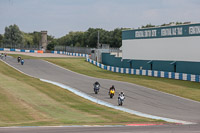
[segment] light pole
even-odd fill
[[[100,40],[99,33],[99,29],[98,32],[98,36],[97,45],[97,49],[99,49],[99,38]]]

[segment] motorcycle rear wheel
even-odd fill
[[[113,98],[113,95],[111,93],[110,98]]]

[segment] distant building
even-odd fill
[[[200,74],[200,23],[188,23],[190,22],[179,25],[173,25],[144,29],[139,29],[122,31],[122,60],[127,59],[131,60],[131,66],[138,69],[141,67],[145,69],[175,72],[195,74]]]
[[[200,62],[200,44],[199,46],[200,38],[200,23],[195,23],[197,24],[187,24],[172,26],[155,27],[155,28],[142,29],[128,30],[122,32],[122,45],[123,59],[128,59],[149,60],[164,60],[185,61],[191,61]]]
[[[46,51],[48,43],[46,42],[48,42],[47,39],[47,31],[41,31],[41,47],[42,45],[41,49],[44,51]]]
[[[186,23],[186,24],[171,26],[167,26],[157,27],[142,29],[126,30],[122,31],[122,58],[112,56],[106,53],[102,55],[103,59],[102,63],[106,65],[127,68],[140,69],[161,71],[170,72],[183,73],[200,75],[200,23]]]

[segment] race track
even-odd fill
[[[109,98],[108,93],[108,89],[111,85],[115,85],[117,92],[123,91],[126,95],[126,99],[123,106],[130,109],[135,110],[140,112],[157,116],[181,120],[198,123],[200,123],[200,102],[197,102],[178,97],[157,91],[144,87],[133,84],[111,80],[101,79],[90,77],[75,73],[52,64],[42,60],[37,60],[29,59],[25,60],[25,64],[22,66],[18,64],[15,58],[10,57],[6,59],[7,63],[13,66],[23,72],[34,77],[45,79],[61,83],[79,90],[87,94],[115,105],[117,105],[117,95],[112,99]],[[102,87],[99,94],[95,95],[93,91],[93,84],[95,81],[99,81]]]

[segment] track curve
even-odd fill
[[[66,85],[77,89],[87,94],[115,105],[117,105],[117,99],[116,95],[112,100],[108,96],[108,89],[111,85],[115,85],[117,91],[124,91],[127,98],[124,103],[124,107],[141,112],[157,116],[175,119],[180,120],[193,122],[200,123],[200,103],[171,95],[170,95],[157,91],[144,87],[133,84],[117,81],[104,79],[100,79],[87,76],[75,73],[52,64],[42,60],[38,60],[30,59],[25,60],[25,65],[21,66],[15,58],[10,57],[6,59],[7,63],[15,67],[21,71],[34,77],[45,79],[61,83]],[[97,96],[93,92],[93,84],[97,79],[103,87],[100,92]]]

